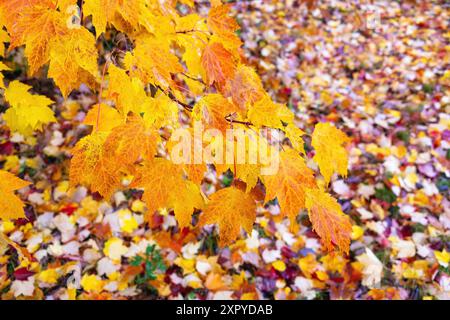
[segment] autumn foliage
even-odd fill
[[[143,189],[143,197],[149,214],[164,208],[172,210],[181,228],[200,228],[206,225],[217,224],[221,246],[230,245],[244,230],[250,233],[257,214],[257,207],[277,198],[283,216],[289,217],[292,228],[298,227],[297,216],[303,210],[307,211],[315,232],[320,236],[325,247],[331,250],[336,246],[341,252],[349,252],[351,224],[338,203],[326,190],[333,174],[346,175],[348,162],[346,146],[350,141],[346,135],[328,123],[318,123],[313,131],[311,144],[315,151],[314,159],[307,159],[304,150],[303,132],[295,125],[293,112],[285,105],[275,103],[264,89],[258,76],[252,68],[246,65],[240,51],[241,42],[236,32],[240,26],[229,15],[229,7],[213,0],[207,17],[197,14],[194,1],[118,0],[0,0],[0,53],[23,47],[28,66],[28,76],[52,79],[65,99],[84,83],[99,97],[82,123],[92,127],[92,132],[77,142],[73,149],[68,173],[72,187],[82,185],[108,199],[117,191],[129,188]],[[260,175],[259,164],[238,164],[206,163],[183,165],[173,163],[170,158],[170,135],[177,128],[191,126],[196,119],[206,127],[220,130],[237,129],[256,131],[266,128],[282,136],[277,143],[267,140],[270,147],[280,150],[280,165],[277,175]],[[2,116],[11,130],[25,136],[39,135],[45,125],[55,121],[55,102],[44,96],[33,94],[33,87],[17,81],[4,81],[2,76],[0,83],[8,107]],[[5,171],[0,171],[0,217],[6,219],[24,217],[23,204],[13,192],[29,184]],[[229,170],[235,175],[233,184],[207,196],[202,191],[202,176],[212,168],[220,175]],[[0,61],[0,71],[10,70],[8,64]],[[256,196],[256,188],[266,193],[263,197]],[[312,161],[318,165],[318,170],[313,171]]]

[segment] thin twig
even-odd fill
[[[190,112],[192,111],[193,107],[183,102],[178,100],[173,94],[172,92],[168,91],[166,91],[158,85],[155,87],[157,88],[163,92],[165,94],[173,101],[180,105],[186,110]]]
[[[80,24],[82,24],[83,18],[83,2],[85,1],[81,0],[78,0],[77,2],[78,8],[79,6],[80,20]]]
[[[191,29],[192,30],[177,31],[174,33],[179,34],[185,34],[199,32],[199,33],[203,33],[209,36],[211,34],[208,32],[203,30],[199,30]]]
[[[182,76],[183,75],[188,78],[192,80],[197,81],[204,85],[206,85],[206,83],[201,79],[196,78],[186,73],[182,72]]]
[[[242,121],[236,120],[232,118],[233,114],[228,114],[230,115],[225,116],[225,120],[231,124],[235,123],[237,124],[241,124],[247,126],[247,127],[254,126],[251,122]]]

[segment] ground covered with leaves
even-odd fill
[[[288,104],[296,114],[299,126],[309,134],[314,123],[325,120],[333,123],[351,137],[349,174],[345,179],[333,177],[330,188],[353,224],[352,240],[349,256],[324,250],[305,213],[300,216],[301,229],[291,230],[287,218],[282,218],[276,202],[259,208],[253,231],[225,248],[218,248],[216,232],[211,229],[197,230],[179,229],[172,212],[149,214],[138,190],[116,193],[111,204],[82,187],[70,191],[65,169],[73,145],[90,130],[81,123],[95,99],[87,88],[62,101],[57,123],[50,126],[31,143],[18,134],[10,136],[6,128],[0,132],[0,159],[3,169],[17,174],[26,172],[33,180],[33,186],[19,193],[26,204],[26,219],[0,222],[0,230],[13,242],[0,244],[0,293],[2,299],[26,298],[31,299],[329,299],[450,299],[450,201],[450,83],[449,8],[444,1],[432,1],[421,4],[392,1],[375,1],[371,4],[343,1],[317,1],[308,8],[295,1],[236,1],[232,10],[240,24],[244,55],[255,68],[275,101]],[[208,172],[203,188],[207,195],[230,183],[230,177]],[[57,99],[50,84],[28,79],[38,93]],[[305,144],[306,152],[313,152],[309,141]],[[376,20],[368,23],[371,14]]]

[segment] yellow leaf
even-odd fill
[[[56,269],[46,269],[48,270],[41,271],[38,276],[38,280],[49,284],[56,284],[59,277],[59,275]]]
[[[209,28],[214,34],[212,38],[219,42],[223,44],[225,48],[230,49],[237,49],[241,45],[241,41],[235,32],[240,29],[239,25],[234,18],[229,15],[230,7],[229,5],[221,5],[210,8],[212,9],[209,12],[207,20],[207,24]]]
[[[183,174],[182,167],[174,164],[168,160],[160,158],[156,158],[152,161],[146,161],[137,171],[135,180],[132,182],[131,187],[144,187],[143,199],[148,207],[148,211],[152,213],[159,209],[166,208],[173,208],[177,219],[181,227],[189,226],[194,208],[201,209],[203,206],[203,198],[201,197],[200,190],[196,185],[189,181],[183,179]]]
[[[294,222],[300,210],[305,208],[305,195],[308,188],[315,188],[315,181],[313,171],[307,167],[303,158],[293,149],[288,148],[280,153],[281,158],[278,173],[268,176],[264,176],[262,177],[266,190],[266,195],[265,200],[266,202],[272,199],[277,198],[283,215],[287,215],[292,222]]]
[[[123,124],[123,119],[117,110],[103,103],[102,102],[99,113],[99,104],[94,105],[88,112],[83,122],[84,124],[93,126],[95,130],[100,131],[104,131],[108,132],[119,125]],[[98,129],[97,126],[97,117],[98,119]]]
[[[178,118],[179,109],[177,104],[173,101],[165,94],[161,92],[152,98],[149,97],[143,109],[144,115],[143,119],[146,125],[158,129],[165,126],[179,127]]]
[[[23,208],[24,205],[20,199],[15,195],[14,196],[14,191],[25,187],[31,183],[25,181],[18,178],[12,174],[6,171],[0,170],[0,192],[2,195],[0,198],[0,218],[5,220],[12,219],[24,218],[25,216]]]
[[[364,234],[364,229],[359,226],[355,225],[352,226],[352,230],[351,239],[354,240],[359,240]]]
[[[132,78],[127,75],[126,71],[111,64],[108,69],[109,77],[109,83],[107,95],[115,101],[117,109],[126,117],[130,111],[136,114],[143,112],[145,110],[144,105],[149,103],[149,99],[145,92],[143,83],[137,78]]]
[[[450,260],[450,256],[449,252],[446,251],[445,248],[441,251],[443,252],[435,251],[434,250],[434,254],[439,264],[445,268],[447,268],[449,264]]]
[[[208,27],[210,28],[212,32],[219,34],[228,32],[233,33],[239,29],[240,29],[239,25],[234,18],[229,15],[230,7],[229,5],[222,5],[211,8],[208,15],[207,22]]]
[[[156,153],[157,147],[157,143],[159,136],[156,130],[146,129],[144,122],[140,116],[132,115],[129,118],[127,123],[114,128],[107,138],[104,145],[104,152],[106,157],[112,159],[116,163],[116,167],[121,167],[124,169],[132,165],[140,159],[152,159]]]
[[[98,293],[102,291],[105,284],[105,281],[100,278],[99,276],[95,275],[89,275],[85,274],[82,278],[80,283],[83,289],[89,292],[93,292]]]
[[[185,181],[184,190],[177,195],[176,194],[177,199],[173,203],[175,216],[181,228],[188,227],[191,222],[191,218],[194,208],[199,209],[203,209],[204,203],[202,196],[201,196],[199,187],[191,181]]]
[[[339,204],[333,197],[319,189],[308,189],[306,193],[306,200],[305,204],[314,230],[321,238],[322,242],[327,250],[332,250],[336,245],[341,252],[348,253],[349,251],[350,241],[352,230],[352,226],[348,217],[343,213]]]
[[[280,272],[284,272],[286,269],[286,264],[281,260],[277,260],[272,263],[273,268],[278,271]]]
[[[292,145],[295,150],[303,154],[305,154],[304,146],[304,142],[302,138],[302,136],[306,133],[297,127],[293,123],[288,125],[283,129],[285,131],[286,137],[290,140]]]
[[[130,76],[139,78],[144,83],[151,83],[155,85],[158,85],[165,89],[172,87],[176,87],[172,79],[171,75],[184,71],[176,56],[170,52],[169,42],[163,41],[150,37],[136,39],[136,46],[132,54],[131,53],[127,53],[124,59],[124,63],[129,72]]]
[[[332,174],[336,172],[343,176],[347,176],[348,159],[348,155],[344,147],[350,140],[343,132],[328,123],[318,123],[315,127],[312,137],[312,145],[315,149],[316,153],[313,159],[318,165],[321,173],[327,185],[330,181]]]
[[[5,47],[4,43],[9,42],[10,42],[10,38],[8,34],[5,30],[1,29],[0,30],[0,56],[4,56],[5,48]],[[2,26],[2,22],[0,20],[0,26]]]
[[[254,201],[250,195],[234,187],[229,187],[220,190],[212,194],[200,218],[199,225],[202,226],[217,223],[219,228],[219,238],[221,246],[225,246],[230,244],[240,235],[241,227],[250,235],[256,216],[256,206]]]
[[[235,75],[231,82],[230,89],[232,98],[234,103],[244,110],[247,108],[247,104],[251,105],[265,96],[265,92],[260,79],[253,68],[240,64],[237,68]]]
[[[294,114],[286,106],[282,104],[274,103],[267,93],[263,98],[256,102],[253,106],[249,107],[249,110],[247,116],[250,122],[257,127],[260,127],[267,126],[265,127],[284,129],[283,123],[289,123],[293,122]]]
[[[137,28],[140,21],[140,15],[142,15],[144,11],[148,10],[145,5],[145,2],[141,0],[129,0],[125,1],[121,0],[85,0],[83,6],[83,11],[86,16],[92,16],[92,21],[96,31],[96,36],[98,37],[106,31],[107,24],[111,23],[119,30],[123,32],[127,31],[130,29]]]
[[[105,152],[103,147],[107,137],[108,133],[99,131],[85,137],[76,144],[72,151],[73,156],[70,165],[69,178],[70,186],[83,185],[89,188],[93,192],[98,192],[104,197],[108,199],[116,189],[121,186],[121,172],[117,171],[115,160],[105,156]]]
[[[137,221],[134,217],[132,213],[129,209],[122,209],[118,211],[119,220],[122,232],[132,233],[137,229],[139,225]]]
[[[218,84],[219,88],[225,85],[228,80],[233,78],[235,73],[236,67],[232,54],[220,43],[216,42],[212,42],[205,47],[202,54],[201,61],[202,66],[206,72],[206,76],[205,81],[208,85],[212,85],[214,83]]]
[[[128,252],[128,248],[127,247],[123,245],[123,240],[119,238],[113,237],[115,238],[111,238],[106,242],[103,250],[104,254],[112,260],[118,262],[120,262],[122,256]]]
[[[3,117],[9,127],[14,131],[16,131],[26,136],[32,135],[34,130],[41,130],[45,124],[56,121],[52,110],[48,107],[55,102],[44,96],[38,95],[31,95],[28,91],[32,87],[16,81],[12,81],[9,85],[4,94],[6,101],[12,106],[5,113]]]
[[[97,38],[106,31],[108,16],[112,16],[115,10],[115,7],[111,8],[108,4],[108,0],[85,0],[83,4],[83,11],[86,16],[92,16],[92,23],[95,28]]]
[[[63,35],[56,37],[50,44],[50,62],[48,72],[48,77],[54,79],[55,83],[60,89],[65,98],[72,90],[77,89],[83,83],[95,88],[98,69],[97,63],[98,55],[95,43],[95,37],[85,28],[71,29]]]
[[[232,114],[239,113],[240,109],[221,95],[219,94],[210,94],[202,97],[196,104],[193,109],[193,115],[196,120],[202,120],[205,125],[209,128],[213,128],[222,131],[220,132],[225,132],[230,126],[229,122],[225,118]]]
[[[28,60],[30,74],[34,74],[38,71],[40,67],[48,62],[50,58],[50,53],[51,43],[54,43],[56,38],[65,34],[69,31],[66,25],[67,18],[64,13],[57,10],[49,0],[39,1],[34,0],[27,3],[19,5],[20,10],[15,17],[11,17],[11,24],[6,25],[11,36],[11,44],[9,49],[11,50],[18,46],[25,45],[25,55]],[[11,12],[15,12],[18,8],[14,8]]]

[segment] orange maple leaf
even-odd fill
[[[151,83],[155,85],[158,85],[166,89],[170,87],[176,87],[171,75],[183,72],[183,68],[175,55],[171,53],[168,43],[162,41],[158,39],[148,37],[143,39],[138,38],[136,42],[136,46],[132,54],[128,53],[125,57],[124,62],[130,74],[130,76],[137,77],[144,83]]]
[[[288,148],[280,153],[281,158],[280,161],[279,170],[277,174],[268,176],[263,176],[263,181],[266,188],[266,194],[265,201],[277,198],[281,209],[281,213],[288,216],[293,224],[300,210],[305,208],[305,202],[306,190],[316,186],[313,171],[306,166],[305,161],[298,153],[296,150]]]
[[[130,115],[128,119],[127,123],[114,128],[108,136],[104,145],[104,152],[107,157],[112,159],[116,162],[116,166],[125,169],[132,166],[137,161],[140,159],[152,159],[157,150],[157,143],[159,136],[155,129],[147,129],[141,117],[136,115]]]
[[[241,110],[237,106],[230,102],[220,94],[209,94],[202,97],[196,104],[193,109],[193,114],[194,118],[198,120],[202,120],[205,125],[210,128],[214,128],[219,130],[223,132],[230,127],[229,123],[226,119],[226,117],[232,114],[238,114]]]
[[[114,160],[105,156],[105,152],[103,147],[108,135],[107,132],[98,131],[81,139],[72,150],[73,156],[70,163],[69,180],[71,186],[82,185],[89,187],[92,192],[99,192],[105,198],[109,199],[115,190],[121,186],[121,176],[116,167]]]
[[[230,7],[229,5],[220,5],[222,6],[213,7],[209,12],[207,20],[207,24],[211,31],[218,34],[229,32],[232,33],[241,28],[234,18],[229,15]]]
[[[252,197],[248,194],[234,187],[229,187],[220,190],[212,194],[209,201],[200,217],[199,226],[217,223],[219,228],[219,242],[221,246],[225,246],[231,244],[239,235],[242,227],[247,233],[251,233],[252,228],[256,217],[256,204]]]
[[[319,189],[308,189],[306,193],[306,200],[305,205],[308,210],[310,219],[314,230],[321,238],[322,242],[328,250],[332,250],[336,244],[340,251],[348,254],[350,242],[352,227],[349,217],[343,213],[339,204],[333,197]]]
[[[186,227],[190,225],[192,215],[194,208],[201,209],[203,206],[203,199],[200,193],[199,187],[190,181],[183,179],[183,174],[182,167],[174,164],[168,160],[160,158],[156,158],[151,161],[144,162],[142,166],[137,169],[136,176],[130,187],[135,188],[144,188],[143,199],[147,205],[149,213],[150,214],[162,208],[173,208],[175,215],[180,227]]]
[[[65,24],[66,18],[63,13],[57,11],[51,1],[32,1],[25,4],[19,1],[18,3],[20,10],[15,16],[11,16],[8,31],[11,37],[11,41],[10,50],[25,44],[25,55],[28,60],[30,73],[34,74],[38,71],[40,67],[48,62],[50,58],[50,43],[58,36],[65,34],[68,30]],[[10,6],[3,6],[2,12],[5,12]],[[13,13],[17,9],[12,9]]]
[[[14,175],[6,171],[0,170],[0,191],[2,195],[0,198],[0,219],[16,219],[25,217],[23,206],[24,206],[23,202],[15,194],[14,196],[14,191],[25,187],[31,183],[25,181],[18,178]]]
[[[240,64],[237,68],[234,78],[230,82],[230,93],[234,102],[244,111],[249,103],[250,105],[263,98],[265,94],[261,81],[253,68]]]
[[[220,87],[224,86],[227,80],[233,78],[236,69],[236,65],[232,55],[221,43],[213,42],[204,47],[201,59],[202,66],[206,72],[206,77],[205,81],[211,86],[215,81]]]

